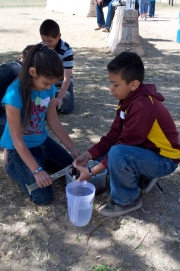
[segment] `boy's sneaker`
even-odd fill
[[[121,0],[115,0],[112,4],[113,7],[122,6],[122,4]]]
[[[112,200],[100,207],[99,211],[102,215],[110,217],[117,217],[125,214],[136,210],[140,208],[141,208],[142,204],[141,196],[139,195],[133,202],[127,205],[120,205],[116,203]]]
[[[152,178],[152,179],[146,176],[141,175],[138,182],[138,186],[141,188],[142,192],[142,194],[147,193],[151,192],[150,191],[158,181],[159,178]]]

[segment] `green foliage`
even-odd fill
[[[77,234],[76,236],[76,240],[77,242],[81,242],[81,234]]]
[[[141,250],[143,248],[143,244],[141,243],[137,248],[136,250]]]
[[[102,264],[101,266],[93,265],[92,267],[92,271],[116,271],[117,269],[118,268],[109,269],[106,264]]]

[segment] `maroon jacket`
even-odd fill
[[[158,154],[172,159],[178,163],[180,155],[180,145],[178,139],[178,133],[173,120],[169,112],[163,104],[164,98],[160,93],[156,93],[156,86],[153,84],[141,84],[138,89],[128,94],[128,95],[125,99],[120,101],[117,111],[117,115],[107,135],[102,137],[98,143],[88,150],[92,156],[94,160],[106,154],[112,146],[118,144],[142,147],[153,151]],[[108,155],[101,162],[108,169],[107,163]]]

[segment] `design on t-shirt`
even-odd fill
[[[36,98],[33,102],[32,100],[32,109],[30,125],[27,127],[23,134],[26,135],[30,135],[34,134],[35,135],[39,135],[44,133],[44,124],[45,114],[49,105],[49,103],[45,105],[41,106],[40,104],[42,100],[41,98],[37,97]]]

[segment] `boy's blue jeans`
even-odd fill
[[[73,83],[71,82],[63,98],[62,103],[60,109],[57,109],[57,111],[59,111],[64,114],[69,114],[73,112],[74,108],[74,96],[73,87]],[[58,93],[59,94],[61,87],[57,87],[57,92],[55,96],[57,97]]]
[[[30,170],[27,166],[22,160],[16,150],[8,150],[8,153],[6,165],[6,170],[7,174],[19,183],[30,198],[36,203],[40,205],[49,203],[53,198],[53,194],[52,185],[44,188],[39,188],[33,191],[31,195],[29,193],[25,185],[30,185],[36,182],[34,176]],[[59,144],[49,137],[48,136],[43,144],[37,147],[31,148],[29,149],[34,158],[43,169],[51,172],[55,172],[60,170],[64,168],[72,163],[73,159],[69,153],[59,145]]]
[[[0,139],[4,131],[6,123],[6,114],[5,113],[1,115],[0,118]]]
[[[121,145],[116,145],[110,148],[108,155],[108,165],[110,177],[111,197],[116,203],[123,205],[129,204],[138,197],[139,193],[138,186],[138,182],[140,175],[144,175],[151,178],[158,177],[162,177],[167,175],[173,172],[177,168],[178,164],[171,159],[158,155],[154,152],[148,149],[133,146]]]
[[[112,4],[114,1],[115,0],[109,1],[111,0],[104,0],[103,5],[101,3],[99,6],[96,4],[97,22],[97,24],[100,26],[105,25],[105,28],[109,29],[110,28],[113,14],[113,12],[114,6],[113,8]],[[106,19],[106,22],[104,18],[103,8],[108,6],[108,11]]]

